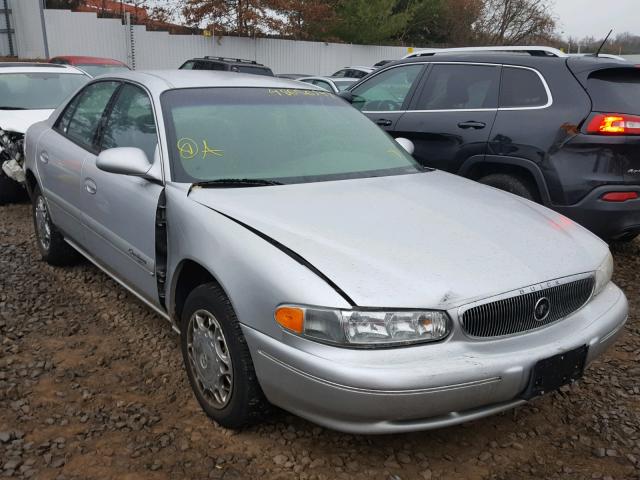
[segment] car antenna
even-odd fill
[[[598,57],[598,56],[609,38],[613,31],[613,29],[611,29],[596,52],[594,57]]]

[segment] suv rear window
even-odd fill
[[[605,69],[594,72],[588,77],[587,88],[593,102],[593,110],[595,111],[634,114],[640,114],[640,69],[632,68],[617,68],[613,69]]]
[[[503,67],[502,80],[500,92],[500,108],[523,108],[542,107],[546,105],[549,101],[547,93],[542,81],[537,73],[529,69],[510,67]]]

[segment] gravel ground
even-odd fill
[[[640,332],[639,303],[640,241],[616,251],[616,282],[625,290],[631,303],[630,321],[621,340],[604,358],[592,365],[580,383],[503,414],[445,430],[379,437],[339,434],[278,411],[266,424],[237,433],[225,431],[208,420],[193,398],[182,367],[178,338],[165,323],[88,262],[69,269],[52,268],[38,260],[28,204],[0,207],[0,476],[43,479],[110,478],[116,479],[251,478],[278,479],[546,479],[640,479]]]

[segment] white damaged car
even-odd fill
[[[91,78],[81,70],[69,66],[40,63],[0,63],[0,204],[16,200],[26,192],[22,185],[24,181],[23,160],[23,140],[26,130],[33,124],[48,118],[55,108],[71,94]]]

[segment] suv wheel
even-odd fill
[[[496,173],[485,176],[477,180],[480,183],[500,189],[535,202],[539,202],[539,196],[536,188],[530,181],[523,177],[511,174]]]
[[[208,416],[224,427],[234,429],[260,422],[268,409],[268,403],[258,382],[248,347],[235,313],[229,300],[219,287],[212,282],[198,287],[191,292],[186,300],[181,322],[181,349],[190,384],[199,403]]]
[[[32,209],[37,245],[43,260],[51,265],[58,266],[65,266],[77,263],[79,256],[78,252],[65,242],[64,238],[54,225],[50,217],[47,203],[39,187],[36,186],[33,192]]]

